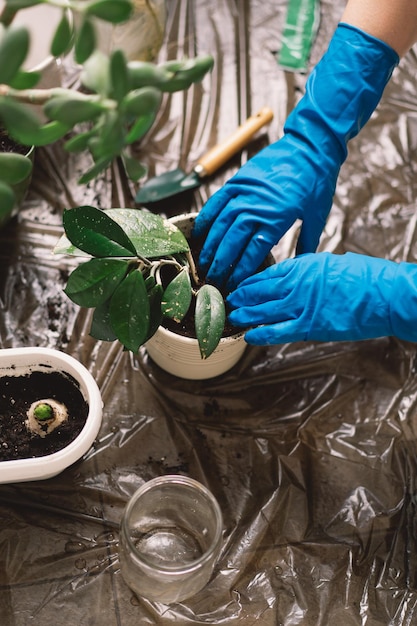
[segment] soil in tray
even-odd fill
[[[48,455],[65,447],[78,436],[84,426],[88,413],[88,407],[76,381],[70,376],[61,372],[45,372],[35,371],[26,375],[18,376],[0,376],[0,461],[37,457]],[[44,437],[32,433],[26,428],[27,412],[32,402],[48,398],[54,399],[65,404],[68,411],[68,420]]]

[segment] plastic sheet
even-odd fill
[[[103,206],[133,205],[134,190],[117,168],[87,188],[76,187],[80,163],[56,146],[38,151],[35,177],[29,195],[17,219],[0,233],[0,334],[2,347],[37,345],[59,348],[78,358],[96,376],[105,400],[104,422],[96,444],[82,460],[51,481],[0,486],[0,612],[2,626],[55,625],[123,626],[164,624],[321,625],[410,625],[417,621],[416,413],[417,395],[416,346],[390,338],[354,343],[308,343],[248,349],[239,365],[221,378],[191,383],[167,375],[153,365],[143,349],[135,358],[114,345],[95,342],[88,335],[90,313],[73,306],[61,291],[71,262],[50,253],[61,233],[62,208],[86,202]],[[150,175],[180,166],[189,169],[204,150],[231,132],[240,121],[263,106],[271,106],[276,114],[270,128],[197,191],[168,201],[153,209],[168,214],[198,208],[252,153],[280,136],[285,117],[302,93],[305,76],[285,73],[276,63],[288,3],[283,0],[170,0],[166,39],[160,59],[211,52],[216,60],[214,72],[191,91],[167,97],[157,125],[137,152],[149,165]],[[415,263],[417,111],[416,55],[412,50],[397,69],[377,112],[353,144],[340,176],[335,202],[320,248],[340,252],[348,250]],[[118,563],[118,524],[128,499],[142,482],[163,473],[184,473],[206,484],[218,498],[224,517],[224,541],[219,564],[208,587],[189,601],[168,607],[136,598],[121,578]],[[317,62],[343,10],[344,2],[321,1],[321,24],[309,64]],[[296,228],[273,250],[278,260],[293,253]]]

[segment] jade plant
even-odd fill
[[[134,4],[129,0],[7,0],[0,16],[0,127],[4,127],[15,141],[24,146],[44,146],[62,139],[65,150],[72,152],[89,152],[92,163],[79,179],[80,184],[87,183],[108,167],[115,158],[121,157],[128,177],[137,182],[146,172],[144,166],[131,156],[131,145],[143,138],[152,126],[160,106],[163,93],[169,93],[188,89],[193,83],[200,81],[213,65],[213,57],[203,56],[192,59],[174,60],[159,64],[141,61],[128,61],[121,50],[114,50],[107,56],[97,49],[97,38],[95,27],[99,19],[115,24],[123,23],[132,16]],[[79,64],[81,89],[52,88],[46,89],[36,88],[40,74],[23,70],[30,47],[30,34],[25,28],[12,25],[17,12],[41,3],[59,7],[62,16],[52,40],[50,53],[57,58],[73,49],[75,61]],[[3,152],[0,156],[0,205],[4,211],[15,204],[13,186],[28,175],[32,163],[24,155]],[[30,105],[41,105],[46,120],[41,120]],[[81,19],[69,20],[69,12],[78,13]]]
[[[201,356],[204,360],[215,350],[223,333],[225,324],[225,307],[222,294],[212,285],[205,283],[199,278],[189,242],[181,231],[168,220],[145,209],[118,208],[101,210],[91,206],[82,206],[65,211],[63,217],[64,233],[53,251],[57,254],[81,255],[89,258],[79,264],[70,274],[64,291],[73,302],[80,306],[94,309],[90,333],[96,339],[106,341],[118,341],[128,350],[135,352],[152,337],[160,325],[169,320],[179,326],[187,317],[192,319],[194,324],[194,335],[198,341]]]

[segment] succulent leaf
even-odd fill
[[[100,102],[77,96],[65,96],[52,97],[44,106],[44,111],[48,118],[52,120],[56,120],[71,127],[78,123],[95,120],[105,109],[104,105]]]
[[[76,63],[83,64],[92,54],[96,46],[96,35],[93,23],[89,18],[85,17],[78,32],[76,33],[74,50],[75,54]]]
[[[16,11],[34,6],[40,4],[45,0],[7,0],[7,8],[11,10]]]
[[[73,36],[73,31],[66,11],[64,10],[62,13],[61,19],[57,27],[51,44],[50,51],[53,57],[58,57],[64,54],[71,47]]]
[[[129,83],[126,59],[122,50],[116,50],[111,54],[110,61],[110,70],[111,92],[111,97],[118,102],[121,102],[126,95],[129,89]]]
[[[162,97],[162,92],[154,87],[143,87],[141,88],[130,91],[124,98],[122,102],[122,110],[126,113],[136,117],[151,114],[155,116],[160,106]]]
[[[126,151],[122,154],[122,158],[125,169],[128,176],[131,180],[136,181],[145,175],[147,171],[145,166],[136,159],[127,154]]]
[[[54,121],[43,124],[33,110],[27,108],[21,103],[10,101],[4,97],[0,99],[0,117],[4,125],[12,137],[20,143],[27,146],[42,146],[53,142],[64,136],[71,127],[60,122]]]
[[[32,169],[32,162],[28,157],[14,152],[0,152],[0,164],[1,180],[9,184],[16,184],[22,181],[28,177]]]
[[[111,88],[110,81],[110,60],[105,54],[98,50],[95,50],[86,61],[83,67],[80,78],[83,85],[93,92],[98,93],[104,96],[108,96]]]
[[[41,77],[41,72],[35,71],[29,71],[19,70],[15,75],[12,81],[10,81],[10,85],[13,89],[20,90],[27,89],[31,89],[35,87],[39,81]]]
[[[150,113],[146,115],[138,117],[131,127],[126,136],[126,143],[131,144],[140,139],[149,131],[153,124],[155,120],[156,116],[156,112],[154,113]]]
[[[166,82],[171,76],[163,67],[150,62],[133,60],[128,63],[128,72],[130,84],[130,89],[136,89],[144,87],[158,87]]]
[[[29,34],[27,29],[23,27],[15,27],[11,26],[3,31],[0,41],[0,83],[5,84],[9,84],[14,78],[25,60],[29,50]]]
[[[12,188],[6,183],[2,180],[0,180],[0,225],[8,217],[13,209],[16,199],[15,194]]]
[[[111,156],[106,158],[100,159],[97,163],[84,173],[78,180],[78,184],[86,184],[97,177],[100,174],[105,171],[112,161]]]
[[[133,4],[128,0],[91,0],[86,7],[86,13],[114,24],[121,23],[129,19],[133,11]]]

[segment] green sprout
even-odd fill
[[[26,428],[34,434],[44,437],[52,432],[64,422],[68,421],[68,412],[67,408],[63,403],[51,398],[34,401],[30,406],[27,412]]]
[[[52,406],[49,404],[44,402],[40,402],[34,409],[34,415],[37,420],[43,422],[54,418],[54,412]]]

